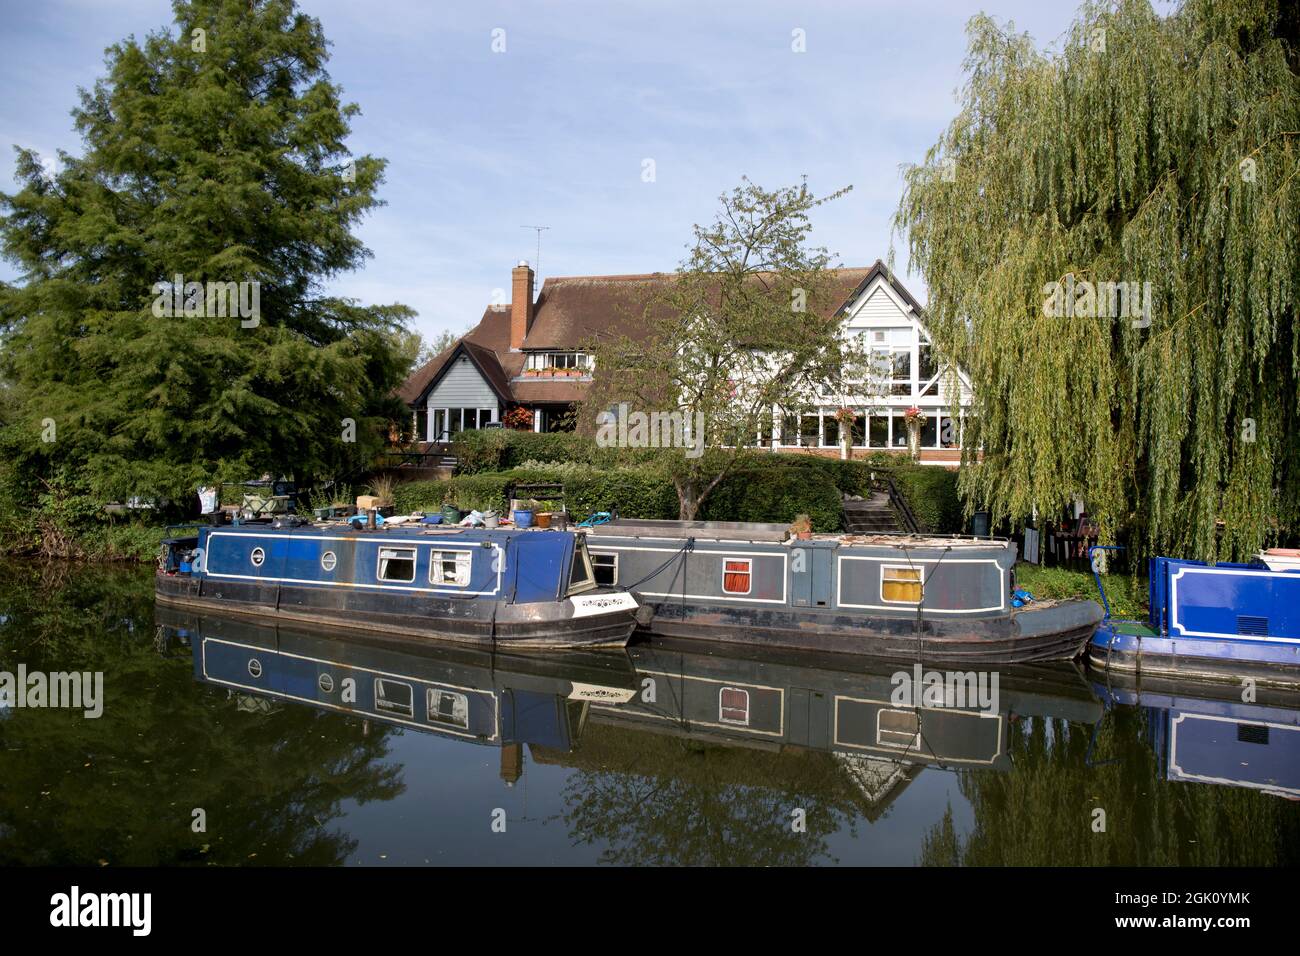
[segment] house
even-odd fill
[[[510,305],[489,305],[476,327],[409,377],[399,394],[411,409],[414,433],[428,443],[452,440],[460,431],[500,426],[509,413],[512,425],[539,431],[568,430],[574,426],[574,404],[582,400],[595,372],[593,358],[582,348],[608,334],[634,335],[645,326],[644,311],[672,274],[549,277],[534,298],[534,272],[525,261],[512,270]],[[960,369],[946,375],[937,362],[923,320],[923,308],[880,260],[870,267],[832,270],[830,291],[849,334],[859,335],[889,373],[883,387],[869,395],[811,396],[806,410],[791,414],[773,409],[773,428],[755,439],[779,451],[837,455],[841,452],[837,409],[854,408],[857,416],[849,431],[854,456],[877,450],[906,450],[905,410],[915,405],[927,416],[921,431],[921,462],[953,466],[960,460],[963,414],[952,420],[950,388],[957,388],[959,408],[970,407],[970,382]]]

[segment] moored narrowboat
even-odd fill
[[[598,583],[630,590],[651,618],[640,622],[653,634],[668,637],[862,655],[890,659],[999,664],[1072,659],[1080,654],[1103,614],[1094,601],[1014,601],[1015,543],[1003,539],[914,535],[792,535],[786,526],[743,523],[616,520],[589,529],[589,547]]]
[[[1149,562],[1149,614],[1146,622],[1114,619],[1107,615],[1089,645],[1089,661],[1098,668],[1188,680],[1253,681],[1284,687],[1300,687],[1300,571],[1291,552],[1263,552],[1256,563],[1222,563],[1214,565],[1199,561],[1157,557]]]
[[[477,644],[512,645],[523,648],[623,646],[635,628],[636,601],[628,594],[597,585],[583,537],[568,531],[450,528],[419,525],[371,530],[344,524],[286,527],[255,525],[200,527],[194,536],[166,540],[156,578],[157,601],[177,606]]]

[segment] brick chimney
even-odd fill
[[[512,285],[510,331],[510,347],[513,352],[521,350],[526,336],[530,330],[533,319],[534,306],[533,297],[533,287],[534,273],[526,260],[522,260],[512,271]]]

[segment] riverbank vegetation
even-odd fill
[[[1062,567],[1047,567],[1022,562],[1015,566],[1016,586],[1028,591],[1037,599],[1071,600],[1076,599],[1100,601],[1096,581],[1090,572],[1073,570]],[[1111,573],[1100,575],[1112,616],[1130,620],[1145,620],[1148,609],[1147,581],[1136,574]]]
[[[564,486],[568,510],[577,517],[615,509],[625,517],[677,519],[680,503],[674,471],[663,462],[667,456],[681,456],[681,449],[625,449],[601,447],[594,439],[575,433],[545,434],[497,430],[461,434],[459,474],[449,479],[400,483],[393,492],[398,511],[437,511],[446,500],[464,507],[506,510],[508,489],[516,484],[561,482]],[[956,493],[956,475],[946,469],[913,465],[885,452],[854,460],[748,450],[727,466],[729,471],[702,503],[696,517],[706,520],[789,523],[801,514],[808,514],[816,532],[841,530],[843,495],[870,495],[874,475],[890,474],[925,532],[953,534],[962,530],[962,509]]]

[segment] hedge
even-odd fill
[[[505,488],[513,482],[564,482],[570,512],[579,515],[615,507],[627,517],[677,518],[679,505],[671,481],[654,466],[660,451],[600,448],[592,438],[574,433],[540,433],[496,429],[461,433],[458,474],[449,481],[399,484],[395,498],[399,510],[437,510],[449,489],[459,506],[506,509]],[[700,510],[702,519],[786,523],[806,512],[817,531],[837,531],[841,526],[841,495],[870,495],[872,472],[888,471],[924,533],[955,533],[963,529],[962,506],[956,492],[956,474],[944,468],[900,462],[898,456],[880,452],[863,459],[847,460],[816,455],[755,453],[713,491]]]
[[[921,531],[936,534],[961,532],[964,526],[963,509],[957,493],[957,476],[955,472],[941,467],[907,464],[893,466],[888,469],[900,494],[906,499]]]
[[[399,513],[438,511],[447,500],[463,509],[488,507],[504,512],[507,506],[507,489],[513,484],[554,481],[564,484],[567,509],[579,517],[616,508],[624,517],[674,519],[679,515],[678,496],[670,478],[651,468],[624,468],[602,469],[568,463],[461,475],[445,480],[429,480],[400,483],[394,487],[394,504]],[[752,521],[788,523],[801,513],[808,513],[816,531],[832,531],[840,529],[840,493],[828,476],[804,467],[775,468],[769,466],[737,473],[722,482],[706,501],[700,517],[711,520]]]
[[[815,532],[834,532],[842,529],[841,493],[825,470],[794,465],[783,467],[764,465],[754,468],[745,468],[724,479],[705,500],[701,510],[701,517],[707,520],[738,521],[789,524],[800,514],[808,514]]]
[[[678,514],[677,496],[670,479],[644,469],[616,469],[602,470],[569,464],[552,468],[534,468],[460,475],[447,480],[418,481],[399,484],[394,488],[394,504],[399,512],[436,511],[448,500],[462,508],[493,509],[504,513],[508,505],[507,492],[512,484],[539,482],[559,482],[564,484],[566,505],[571,514],[582,516],[616,507],[623,516],[645,518],[675,518]]]

